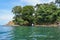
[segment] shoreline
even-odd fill
[[[37,27],[41,26],[44,27],[59,27],[60,25],[34,25]]]
[[[45,27],[59,27],[60,25],[33,25],[32,27],[42,27],[40,26]],[[2,25],[5,26],[22,26],[20,25]],[[24,26],[26,25],[21,25]],[[30,27],[32,26],[28,26]]]
[[[52,24],[45,24],[47,23],[41,24],[35,24],[27,25],[29,24],[25,25],[20,25],[16,24],[12,21],[10,21],[4,26],[27,26],[32,27],[30,26],[37,27],[41,27],[39,26],[46,27],[59,27],[60,25],[60,21],[58,24],[57,22]]]

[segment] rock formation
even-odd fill
[[[5,25],[12,26],[14,25],[14,22],[13,21],[10,21]]]

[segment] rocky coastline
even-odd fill
[[[41,27],[39,26],[46,27],[56,27],[60,26],[60,24],[51,24],[47,25],[49,24],[45,25],[44,24],[42,25],[34,25],[32,26]],[[13,21],[9,21],[6,25],[7,26],[21,26],[19,25],[15,25]],[[24,25],[23,24],[23,26],[24,26]]]

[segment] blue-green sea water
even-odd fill
[[[60,27],[45,27],[39,26],[41,27],[35,27],[31,26],[33,27],[27,26],[20,26],[16,27],[8,26],[0,26],[0,40],[60,40]]]

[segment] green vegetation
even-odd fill
[[[53,24],[57,22],[60,22],[60,8],[56,8],[58,7],[53,3],[52,2],[48,4],[38,4],[35,6],[28,5],[23,7],[19,6],[15,6],[12,10],[13,14],[15,14],[13,22],[17,25],[24,25],[31,26],[33,24],[37,25],[38,23],[38,25],[43,24]]]

